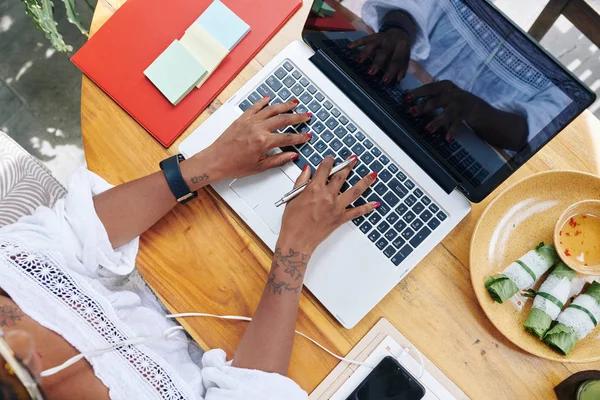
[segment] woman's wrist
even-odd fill
[[[295,253],[302,254],[307,261],[311,258],[316,246],[308,242],[309,241],[299,239],[293,235],[287,235],[282,229],[282,232],[275,247],[283,252],[289,253],[292,251]]]
[[[180,164],[182,174],[186,183],[191,191],[196,191],[205,186],[223,179],[223,173],[220,169],[210,153],[207,149],[186,160]]]
[[[402,32],[406,35],[406,39],[411,46],[415,40],[416,36],[416,25],[413,19],[410,15],[405,12],[401,10],[395,10],[386,14],[382,19],[381,27],[389,26],[389,30],[395,29]]]

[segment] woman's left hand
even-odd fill
[[[298,154],[294,152],[285,152],[270,156],[265,155],[271,150],[275,148],[291,146],[309,141],[313,136],[309,133],[304,134],[290,133],[274,133],[275,130],[307,122],[313,116],[309,113],[298,114],[290,112],[298,105],[298,101],[294,99],[285,103],[273,105],[268,105],[270,98],[265,97],[246,110],[212,145],[197,155],[204,163],[208,171],[206,181],[215,181],[227,178],[241,178],[283,165],[298,158]]]
[[[408,103],[413,103],[422,98],[426,98],[426,102],[421,105],[415,105],[409,109],[410,113],[415,116],[423,115],[443,107],[443,111],[426,126],[426,130],[431,133],[436,131],[443,126],[446,130],[446,140],[450,142],[455,137],[458,126],[464,121],[468,122],[476,115],[480,100],[477,96],[461,89],[452,82],[448,80],[444,80],[424,85],[416,89],[407,91],[404,101]]]

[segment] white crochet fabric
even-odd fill
[[[87,352],[135,337],[159,336],[176,323],[166,319],[162,308],[134,269],[138,245],[138,239],[116,250],[112,249],[104,228],[95,213],[92,196],[110,188],[108,184],[92,173],[81,168],[69,182],[67,197],[58,201],[53,209],[40,207],[33,216],[21,218],[18,223],[0,229],[0,285],[29,316],[45,327],[59,334],[81,352]],[[121,347],[114,351],[88,357],[96,375],[109,389],[111,399],[125,400],[138,399],[282,399],[291,400],[307,398],[307,394],[288,378],[279,375],[231,367],[226,361],[224,352],[216,350],[206,353],[202,361],[204,369],[191,358],[185,335],[180,332],[175,340],[162,339],[141,344]]]

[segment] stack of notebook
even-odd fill
[[[169,47],[143,72],[150,80],[172,104],[176,105],[191,92],[194,87],[200,88],[234,47],[247,35],[251,27],[219,0],[215,0],[205,11],[186,31],[181,40],[174,40]]]

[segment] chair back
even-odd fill
[[[57,200],[66,194],[66,190],[39,161],[20,146],[5,133],[0,130],[0,227],[14,223],[23,216],[32,214],[38,206],[52,207]]]

